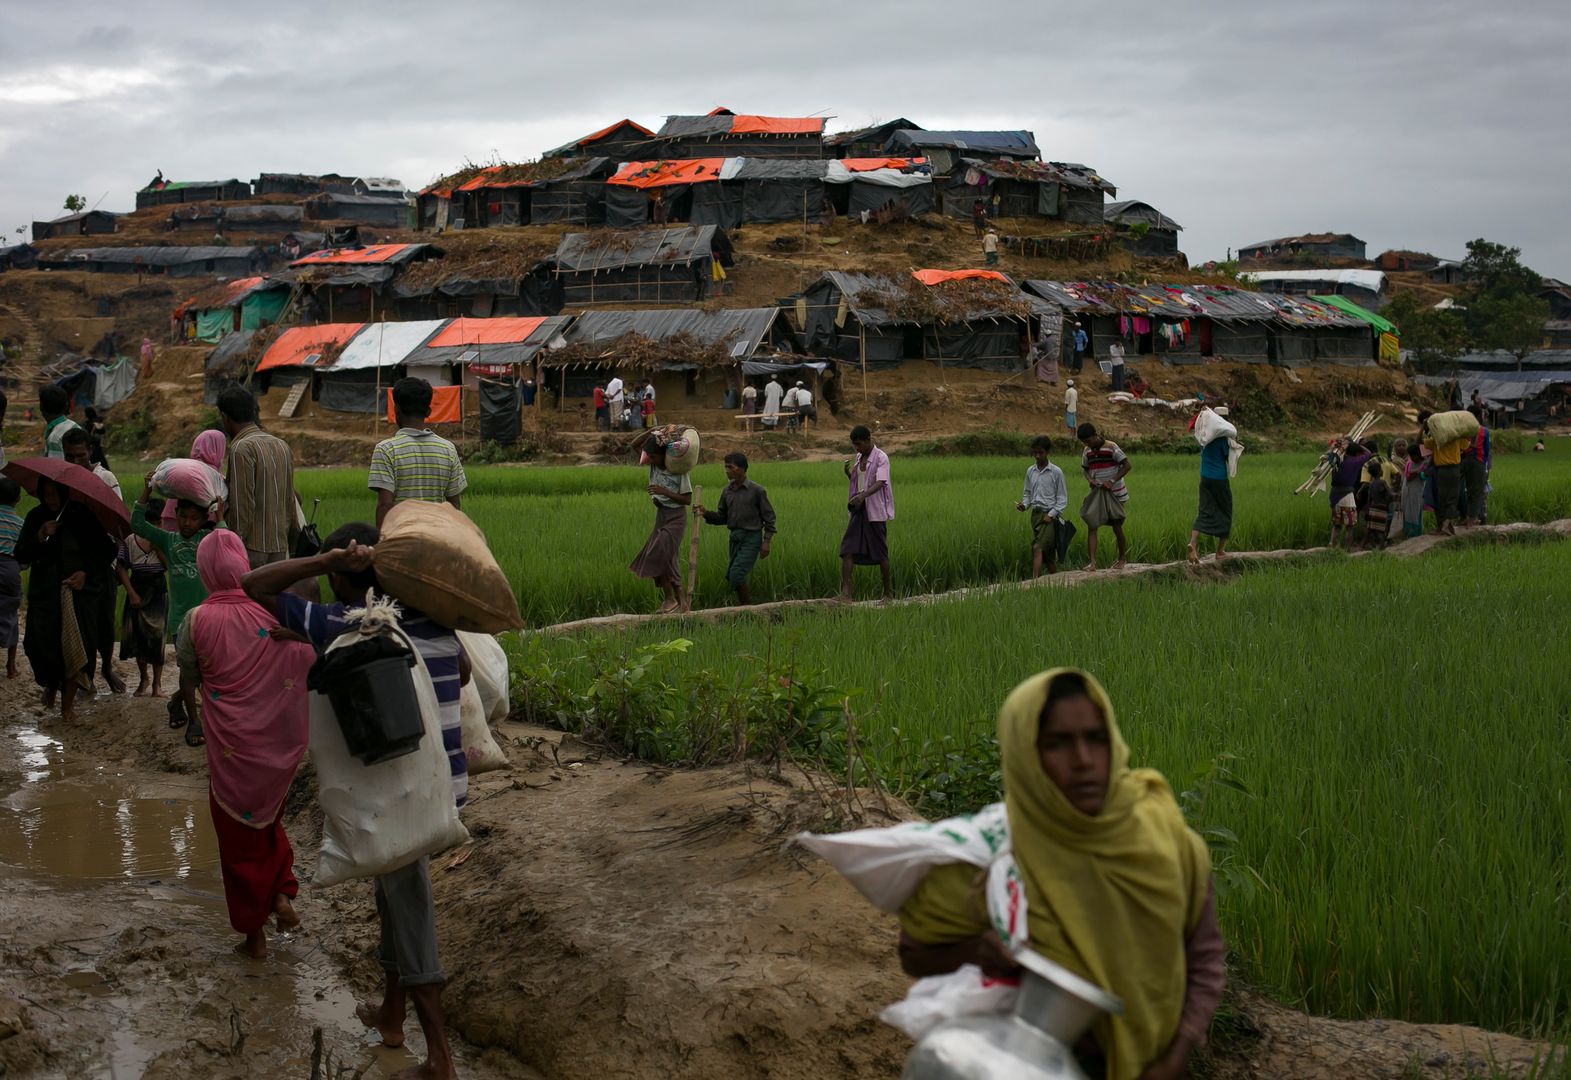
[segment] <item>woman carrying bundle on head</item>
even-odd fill
[[[668,455],[678,438],[671,429],[651,429],[638,437],[633,444],[634,448],[642,447],[641,463],[648,465],[647,493],[655,510],[655,519],[650,536],[629,567],[637,577],[652,580],[662,591],[663,601],[656,613],[665,614],[677,611],[681,605],[681,585],[678,556],[686,525],[686,508],[693,502],[691,477],[685,473],[679,474],[668,469]]]

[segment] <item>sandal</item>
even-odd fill
[[[183,701],[178,697],[172,697],[166,706],[166,712],[168,716],[168,725],[170,729],[178,729],[187,726],[188,720]]]
[[[205,738],[199,721],[193,721],[187,725],[184,737],[185,745],[192,747],[200,747],[205,745]]]

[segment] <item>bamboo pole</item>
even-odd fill
[[[698,558],[699,536],[703,518],[695,513],[689,544],[688,563],[686,585],[680,609],[685,613],[691,611],[696,582]],[[694,485],[693,505],[701,508],[702,485]]]

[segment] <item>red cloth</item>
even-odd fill
[[[260,931],[273,913],[275,898],[281,894],[292,899],[298,895],[298,883],[292,868],[293,850],[281,824],[276,819],[267,827],[258,829],[242,824],[221,808],[210,792],[210,811],[218,844],[225,897],[232,928],[239,933],[249,935]]]

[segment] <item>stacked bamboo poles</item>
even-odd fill
[[[1317,463],[1309,478],[1294,491],[1295,495],[1322,490],[1335,465],[1331,455],[1327,454]],[[1372,411],[1365,413],[1342,438],[1348,442],[1358,441],[1380,418],[1380,414]]]

